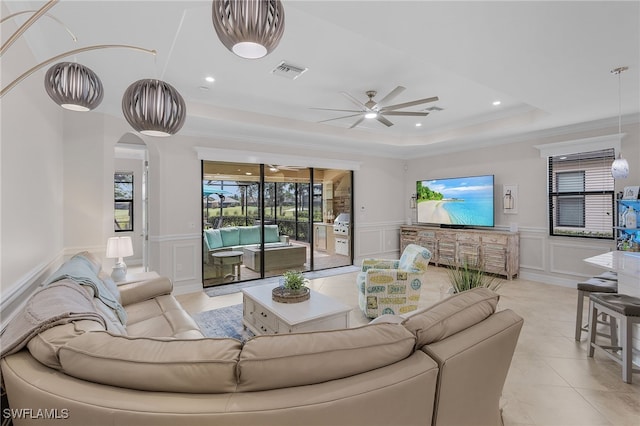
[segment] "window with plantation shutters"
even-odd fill
[[[613,239],[614,213],[614,180],[611,175],[610,167],[614,157],[614,149],[604,149],[595,151],[555,156],[549,157],[549,212],[550,234],[555,235],[609,239]]]

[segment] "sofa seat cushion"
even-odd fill
[[[407,329],[416,335],[417,339],[416,347],[420,348],[425,345],[444,339],[469,327],[485,319],[494,313],[500,296],[487,288],[476,288],[452,296],[441,301],[436,304],[408,315],[403,324]]]
[[[413,352],[415,337],[400,324],[379,324],[350,329],[294,334],[266,335],[258,336],[246,342],[241,353],[238,365],[238,391],[256,391],[314,384],[347,377],[392,364],[408,357]]]
[[[128,335],[134,336],[155,337],[203,337],[198,326],[193,319],[181,306],[173,296],[169,295],[163,295],[152,299],[126,306],[129,322],[126,329]]]
[[[98,331],[84,334],[70,341],[59,349],[60,364],[65,373],[76,378],[123,388],[151,391],[197,393],[219,393],[234,392],[236,388],[236,365],[241,349],[241,342],[234,339],[161,339],[120,336]]]

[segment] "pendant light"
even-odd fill
[[[629,165],[626,159],[622,158],[621,153],[619,153],[618,158],[613,161],[611,168],[611,174],[614,179],[623,179],[628,177],[629,173]],[[628,67],[624,66],[611,70],[611,73],[618,75],[618,86],[619,108],[618,127],[619,129],[618,134],[621,134],[621,89],[620,74],[628,69]]]
[[[264,57],[276,48],[284,32],[284,9],[280,0],[214,0],[212,7],[212,17],[213,25],[220,40],[230,51],[243,58],[254,59]]]
[[[98,76],[89,68],[80,64],[69,62],[62,62],[52,66],[46,73],[44,84],[46,92],[54,102],[64,108],[75,111],[87,111],[92,110],[100,104],[103,98],[103,86]]]
[[[163,81],[155,79],[143,79],[135,82],[128,87],[123,96],[122,103],[123,114],[128,123],[136,130],[145,135],[164,137],[177,133],[183,126],[186,114],[186,108],[184,100],[178,91],[171,85]]]

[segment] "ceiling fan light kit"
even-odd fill
[[[270,53],[277,47],[284,32],[284,9],[280,0],[214,0],[212,7],[212,22],[219,39],[226,48],[238,56],[249,59],[256,59],[264,57]]]
[[[153,79],[143,79],[135,82],[128,87],[123,96],[122,103],[123,114],[128,123],[136,130],[143,134],[151,136],[166,137],[177,133],[182,127],[185,121],[186,109],[184,100],[178,91],[172,86],[164,81]]]
[[[92,110],[100,104],[103,98],[103,86],[99,78],[92,70],[87,67],[77,63],[67,62],[61,62],[49,68],[45,75],[44,85],[47,93],[54,102],[64,108],[76,111],[87,111]]]

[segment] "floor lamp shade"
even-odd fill
[[[99,78],[92,70],[87,67],[77,63],[67,62],[61,62],[51,67],[45,75],[45,79],[44,83],[46,92],[54,102],[66,109],[77,111],[88,111],[94,109],[101,103],[104,93],[103,86]]]
[[[122,103],[122,109],[126,120],[134,129],[145,135],[165,137],[177,133],[182,127],[185,121],[186,113],[186,108],[184,100],[178,91],[172,86],[164,81],[153,79],[143,79],[135,82],[128,87],[123,96]]]
[[[115,282],[123,281],[125,279],[127,271],[127,267],[123,259],[125,257],[132,256],[133,252],[132,241],[130,237],[126,236],[127,237],[112,237],[108,239],[106,253],[106,258],[115,258],[117,261],[113,269],[111,276]]]
[[[251,59],[261,58],[275,49],[279,43],[284,31],[284,9],[280,0],[214,0],[212,8],[212,21],[218,37],[225,47],[240,57]]]

